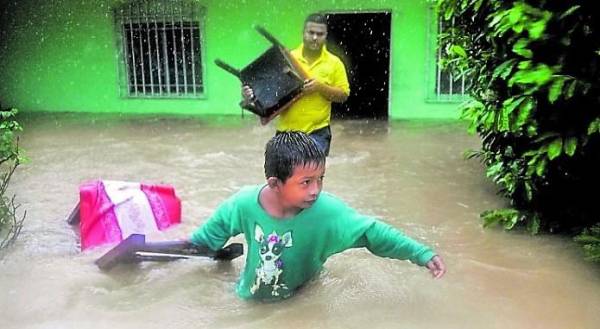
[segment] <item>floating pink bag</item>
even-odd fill
[[[134,233],[143,234],[150,234],[164,230],[173,225],[181,222],[181,201],[175,194],[174,188],[168,185],[151,185],[119,181],[95,180],[81,185],[79,189],[80,193],[79,216],[80,222],[81,250],[107,243],[117,243]]]

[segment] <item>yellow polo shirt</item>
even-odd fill
[[[315,92],[302,96],[286,110],[279,115],[277,126],[277,131],[301,131],[306,133],[310,133],[315,130],[328,126],[330,122],[331,112],[331,102],[319,93]],[[296,58],[310,77],[328,85],[340,88],[349,95],[350,89],[344,64],[339,58],[331,53],[323,46],[320,57],[315,61],[309,65],[307,60],[302,56],[303,43],[299,47],[291,51],[292,56]]]

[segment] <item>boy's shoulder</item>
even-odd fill
[[[263,186],[261,185],[247,185],[249,186],[244,186],[235,191],[230,195],[220,202],[219,209],[228,209],[230,210],[250,207],[254,207],[258,205],[258,196]]]
[[[320,203],[325,206],[337,208],[349,208],[349,205],[342,199],[336,195],[330,192],[324,191],[322,191],[319,196],[319,203]]]
[[[229,199],[232,200],[241,201],[251,199],[253,200],[258,197],[258,194],[263,187],[265,185],[247,185],[242,187],[238,190],[239,191],[234,192]]]

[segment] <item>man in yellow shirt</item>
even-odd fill
[[[325,42],[327,35],[327,25],[326,16],[319,14],[311,14],[305,19],[303,33],[303,43],[291,52],[310,77],[304,83],[302,96],[287,109],[280,114],[277,124],[277,132],[290,131],[301,131],[306,133],[317,142],[317,143],[328,156],[331,140],[330,120],[331,116],[331,106],[332,102],[342,103],[348,98],[350,90],[345,67],[341,60],[326,49]],[[242,90],[244,101],[249,102],[254,96],[251,88],[243,85]]]

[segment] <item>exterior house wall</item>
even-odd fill
[[[0,8],[0,100],[3,107],[10,106],[25,111],[105,112],[199,115],[240,115],[238,104],[240,98],[239,81],[215,65],[213,60],[220,58],[241,69],[271,45],[252,28],[253,24],[261,24],[289,48],[295,48],[301,41],[302,22],[308,13],[320,11],[337,13],[390,11],[392,16],[391,37],[389,119],[453,119],[458,117],[455,103],[431,102],[431,97],[434,56],[432,52],[431,1],[423,0],[333,0],[311,1],[281,0],[196,0],[205,10],[202,24],[204,79],[205,91],[201,98],[167,99],[129,98],[121,96],[119,90],[117,30],[114,25],[112,8],[126,2],[114,0],[54,0],[40,1],[27,0],[4,2]]]

